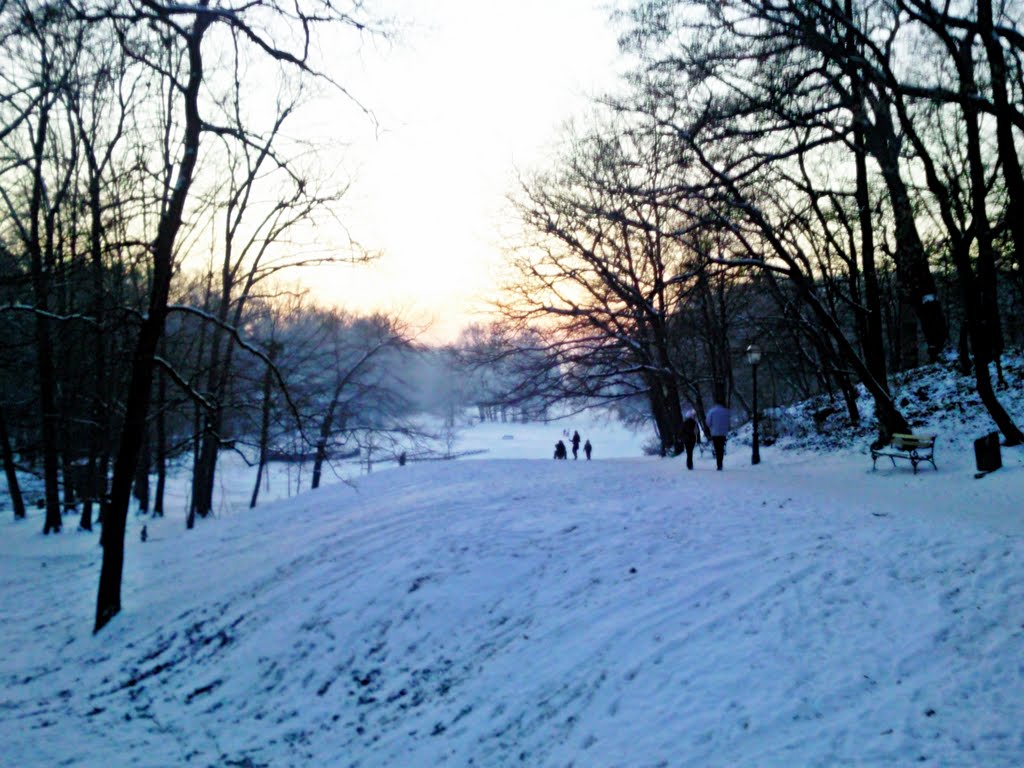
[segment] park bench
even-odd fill
[[[919,463],[927,461],[937,470],[933,456],[936,435],[915,435],[896,433],[888,446],[871,449],[874,470],[876,466],[876,462],[879,457],[889,457],[895,468],[897,458],[904,459],[910,461],[915,475]]]

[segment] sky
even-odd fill
[[[919,429],[938,432],[937,469],[872,464],[865,443],[835,450],[814,435],[809,405],[791,414],[797,433],[762,451],[762,464],[752,466],[746,425],[731,435],[723,473],[706,450],[688,472],[681,460],[639,456],[643,436],[579,416],[560,424],[480,424],[462,431],[458,447],[488,449],[476,459],[411,463],[258,506],[226,511],[186,531],[182,504],[158,520],[132,515],[128,522],[122,611],[99,635],[90,634],[101,551],[94,531],[42,536],[40,510],[21,523],[0,516],[0,736],[5,764],[26,768],[123,765],[151,768],[171,766],[537,766],[724,768],[821,767],[1016,768],[1024,763],[1024,447],[1002,448],[1003,469],[976,480],[971,441],[990,421],[949,367],[937,366],[896,391],[965,407],[936,410]],[[577,428],[596,445],[594,461],[551,461],[549,449],[564,428]],[[253,470],[237,464],[218,483],[245,498]],[[1024,386],[1003,393],[1010,412],[1021,415]]]
[[[380,0],[376,7],[396,20],[401,31],[392,44],[369,41],[336,69],[339,78],[359,101],[372,111],[377,124],[353,116],[340,133],[346,143],[343,157],[355,180],[345,202],[345,220],[354,239],[382,256],[371,268],[338,267],[313,275],[309,283],[318,297],[356,309],[382,307],[434,325],[429,338],[450,341],[466,322],[477,320],[482,297],[492,293],[502,254],[502,229],[510,220],[504,197],[514,188],[517,171],[540,167],[549,156],[564,122],[587,111],[592,96],[613,88],[619,69],[616,36],[602,0],[525,0],[515,3],[494,3],[475,0]]]

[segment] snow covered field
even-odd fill
[[[453,433],[451,454],[468,459],[511,458],[535,459],[551,457],[557,439],[569,442],[563,431],[571,435],[574,429],[580,431],[582,440],[590,439],[595,448],[594,457],[611,458],[636,457],[642,455],[642,443],[652,437],[648,432],[638,433],[607,416],[592,412],[550,423],[465,423],[469,419],[468,415]],[[219,455],[213,512],[219,517],[248,510],[257,470],[234,451],[224,451]],[[259,495],[259,503],[291,497],[308,489],[311,485],[312,461],[299,463],[271,462],[265,472]],[[323,470],[322,485],[326,486],[367,475],[365,455],[359,458],[333,462]],[[165,496],[166,508],[184,510],[189,505],[190,476],[187,468],[168,480]],[[398,450],[374,452],[370,473],[395,468]],[[441,433],[442,420],[425,418],[424,430]],[[410,447],[411,463],[417,462],[415,449]],[[444,447],[439,440],[433,450],[443,453]]]
[[[159,521],[130,520],[122,613],[98,637],[90,634],[100,556],[95,533],[43,538],[40,519],[0,522],[0,764],[7,766],[816,766],[1018,766],[1024,764],[1024,451],[1003,448],[1004,469],[975,481],[971,431],[940,422],[936,470],[872,465],[864,446],[825,453],[764,448],[760,466],[750,466],[749,447],[734,439],[721,474],[707,455],[688,473],[681,461],[638,456],[643,436],[592,430],[596,461],[553,462],[549,454],[564,425],[497,425],[464,438],[492,449],[483,459],[409,464],[243,511],[235,509],[186,533],[180,513]],[[151,540],[137,538],[144,521]]]

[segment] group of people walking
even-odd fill
[[[707,411],[707,428],[711,441],[716,462],[716,469],[721,471],[723,467],[726,441],[731,419],[731,413],[727,407],[716,401],[712,408]],[[689,470],[693,470],[693,449],[700,440],[700,430],[694,410],[689,410],[685,415],[682,427],[682,439],[686,455],[686,465]]]
[[[707,421],[706,428],[712,445],[718,472],[723,469],[726,442],[731,420],[731,411],[717,400],[706,414]],[[693,458],[694,447],[700,442],[701,429],[698,423],[695,412],[691,409],[685,415],[682,426],[681,435],[686,457],[686,465],[689,470],[694,469]],[[554,456],[556,460],[568,458],[568,450],[564,441],[560,438],[555,445]],[[570,440],[573,459],[578,459],[581,438],[578,431],[574,431]],[[592,446],[589,439],[582,445],[587,460],[591,460]],[[568,436],[567,430],[562,433]]]
[[[563,440],[559,439],[555,445],[554,459],[568,459],[567,448]],[[572,446],[572,454],[574,460],[578,459],[581,438],[578,431],[574,431],[570,441]],[[588,438],[582,446],[587,460],[591,460],[592,446]]]

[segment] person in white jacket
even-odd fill
[[[727,436],[730,427],[731,415],[730,410],[716,399],[715,403],[707,414],[708,429],[712,442],[718,471],[722,470]]]

